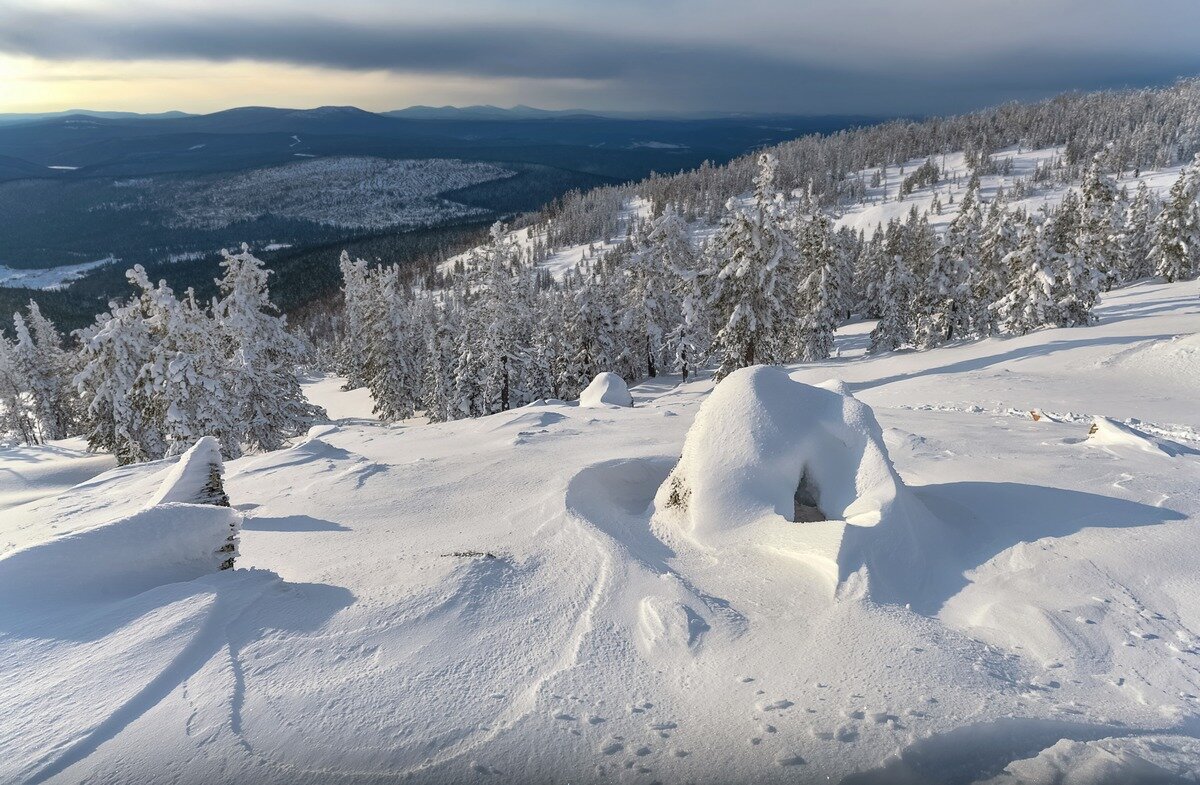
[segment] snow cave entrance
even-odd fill
[[[799,523],[817,522],[827,520],[827,516],[820,508],[818,500],[819,490],[811,478],[806,466],[802,471],[800,479],[794,494],[794,512],[793,521]]]

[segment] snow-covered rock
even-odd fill
[[[834,382],[818,387],[796,382],[778,367],[756,366],[734,372],[719,384],[701,407],[687,436],[680,461],[659,490],[654,503],[661,519],[677,526],[698,543],[715,548],[737,541],[748,542],[807,561],[839,584],[866,566],[873,594],[898,599],[920,573],[922,530],[937,525],[923,505],[909,494],[894,469],[872,410]]]
[[[579,404],[582,408],[633,407],[632,397],[624,380],[617,374],[610,372],[603,372],[598,374],[580,395]]]

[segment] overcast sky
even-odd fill
[[[0,0],[0,111],[50,111],[71,108],[207,111],[247,104],[305,107],[344,103],[379,111],[415,104],[522,103],[552,108],[813,113],[910,114],[955,111],[1068,90],[1169,83],[1178,76],[1200,74],[1200,0],[636,0],[424,0],[132,0]]]

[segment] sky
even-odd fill
[[[41,0],[0,0],[0,112],[44,112],[77,108],[137,111],[210,111],[242,105],[289,106],[353,105],[376,112],[413,105],[484,104],[656,112],[747,112],[890,115],[956,112],[1016,99],[1038,98],[1067,90],[1167,84],[1180,76],[1200,74],[1200,0],[556,0],[421,0]]]

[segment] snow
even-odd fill
[[[943,173],[937,184],[917,188],[901,199],[900,192],[904,176],[896,166],[888,167],[887,181],[876,187],[867,187],[864,202],[841,208],[834,222],[835,228],[843,226],[863,231],[869,238],[879,224],[885,226],[892,219],[904,220],[914,206],[921,212],[930,211],[936,197],[942,204],[942,212],[929,214],[930,225],[937,231],[943,231],[956,216],[971,173],[963,152],[932,157]],[[990,174],[981,176],[979,194],[984,202],[991,202],[1003,188],[1009,194],[1018,180],[1026,180],[1031,193],[1023,198],[1010,199],[1009,207],[1035,213],[1043,207],[1057,205],[1071,187],[1054,181],[1036,183],[1030,181],[1039,166],[1048,167],[1065,155],[1065,147],[1032,149],[1010,147],[992,154],[991,158],[998,162],[1012,162],[1009,174]],[[1127,187],[1132,195],[1139,182],[1145,182],[1152,193],[1164,196],[1178,177],[1182,166],[1143,171],[1136,177],[1129,171],[1114,179],[1118,188]],[[904,172],[909,175],[927,159],[908,160],[903,166]],[[854,173],[851,177],[860,177],[869,184],[878,167]]]
[[[741,381],[660,377],[632,388],[636,408],[596,409],[552,400],[479,420],[385,425],[366,419],[370,399],[331,377],[307,379],[304,389],[336,419],[290,448],[226,462],[225,489],[244,519],[235,570],[212,571],[209,550],[228,509],[164,506],[145,510],[176,461],[100,470],[61,446],[0,451],[0,489],[19,492],[13,473],[39,467],[47,496],[2,510],[0,587],[0,724],[0,780],[25,782],[142,781],[241,783],[569,781],[576,782],[1145,782],[1156,767],[1186,783],[1200,770],[1200,576],[1200,459],[1087,438],[1096,416],[1186,448],[1200,450],[1200,376],[1185,371],[1200,324],[1200,283],[1141,284],[1104,295],[1096,325],[868,358],[861,353],[869,322],[839,330],[836,359],[746,375],[748,402],[730,401]],[[799,464],[830,473],[816,480],[822,512],[854,521],[853,499],[878,492],[879,521],[861,532],[886,543],[896,499],[911,500],[912,532],[939,531],[915,582],[872,568],[837,575],[716,514],[742,505],[800,541],[816,523],[783,521]],[[693,531],[654,500],[677,464],[695,477],[728,476],[729,487],[693,491],[703,525]],[[87,595],[77,601],[50,599],[55,592]],[[75,471],[83,484],[59,492]]]
[[[356,419],[378,421],[378,417],[373,413],[374,403],[368,387],[344,390],[347,380],[343,377],[332,375],[310,375],[301,377],[301,384],[305,394],[309,401],[323,408],[332,421],[339,422]]]
[[[624,236],[609,239],[602,242],[557,248],[544,259],[538,263],[538,267],[546,269],[555,280],[561,281],[567,273],[579,267],[586,257],[594,253],[593,258],[598,257],[620,244]],[[534,232],[532,226],[508,232],[505,236],[514,246],[524,252],[528,252],[532,248],[535,241],[545,241],[545,232]],[[620,212],[619,221],[628,223],[633,217],[646,218],[651,214],[651,204],[645,199],[635,198]],[[483,248],[475,248],[451,257],[439,265],[438,269],[444,272],[451,272],[457,262],[469,263]]]
[[[871,410],[846,392],[838,382],[818,388],[792,380],[781,368],[754,366],[736,371],[718,385],[699,410],[685,440],[681,460],[654,497],[660,525],[681,528],[700,544],[719,550],[729,544],[748,543],[813,564],[836,587],[861,570],[860,584],[869,577],[873,596],[915,600],[911,593],[927,571],[924,562],[938,555],[937,542],[945,536],[927,509],[909,494],[891,464],[880,427]]]
[[[61,288],[92,270],[116,262],[112,256],[97,260],[76,264],[59,266],[48,268],[16,268],[0,265],[0,286],[45,290]]]
[[[582,392],[579,401],[580,408],[610,408],[633,407],[633,400],[625,381],[617,374],[610,372],[602,372],[596,376]]]
[[[215,466],[219,472],[222,462],[219,443],[214,437],[206,436],[197,440],[195,444],[180,457],[164,478],[159,490],[152,498],[148,506],[153,507],[161,504],[172,503],[201,504],[206,495],[205,490],[210,481],[210,470]]]
[[[154,587],[191,580],[217,571],[230,554],[221,551],[241,516],[229,508],[165,502],[97,527],[57,537],[0,555],[0,603],[5,607],[5,623],[27,625],[29,615],[76,606],[99,605],[139,595]]]
[[[55,496],[115,466],[115,460],[109,455],[88,453],[84,439],[73,438],[36,446],[18,446],[0,447],[0,513],[45,497]],[[0,553],[4,548],[4,541],[0,537]]]

